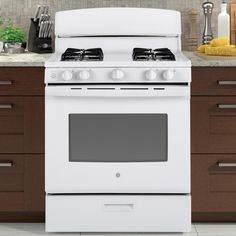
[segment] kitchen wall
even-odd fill
[[[137,7],[160,8],[171,9],[178,10],[182,12],[183,36],[183,48],[187,50],[186,40],[189,34],[189,18],[188,14],[190,10],[194,9],[198,14],[197,30],[199,43],[201,42],[202,33],[203,29],[203,13],[201,5],[205,1],[201,0],[0,0],[0,16],[11,18],[13,22],[23,28],[26,33],[28,34],[30,19],[33,15],[35,11],[37,4],[46,4],[50,6],[51,10],[51,15],[54,15],[56,11],[71,9],[85,8],[102,7]],[[213,28],[216,36],[217,16],[220,9],[220,0],[213,0],[215,5],[215,9],[213,19]]]

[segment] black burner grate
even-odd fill
[[[133,51],[133,60],[136,61],[175,61],[176,59],[173,53],[167,48],[152,49],[142,48],[134,48]]]
[[[103,61],[104,56],[103,53],[102,49],[100,48],[82,49],[69,48],[62,54],[61,59],[61,61]]]

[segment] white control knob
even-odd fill
[[[171,69],[164,71],[163,74],[163,78],[166,80],[172,80],[173,79],[175,75],[175,71],[173,70],[169,70]]]
[[[120,79],[124,78],[125,74],[124,73],[121,69],[114,69],[112,72],[112,76],[111,74],[112,78],[112,79],[117,80],[122,80]]]
[[[147,80],[152,81],[156,79],[157,77],[157,72],[154,70],[149,70],[145,72],[145,76]]]
[[[68,81],[72,80],[73,76],[73,73],[72,72],[67,70],[68,71],[64,71],[62,74],[62,76],[63,80]]]
[[[84,80],[88,80],[90,77],[90,71],[88,70],[83,70],[79,72],[79,79]]]

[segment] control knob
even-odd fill
[[[163,78],[166,80],[172,80],[173,79],[175,75],[175,71],[170,69],[166,70],[163,72]]]
[[[156,79],[157,77],[157,72],[154,70],[147,70],[145,73],[145,78],[150,81],[152,81]]]
[[[67,70],[63,72],[62,75],[63,80],[68,81],[72,80],[73,76],[73,73],[70,71]]]
[[[124,78],[125,74],[124,74],[123,70],[119,69],[114,69],[112,72],[112,76],[111,74],[112,78],[112,79],[116,80],[120,80]]]
[[[83,70],[79,72],[79,79],[84,80],[88,80],[90,77],[90,71],[88,70]]]

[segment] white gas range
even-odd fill
[[[191,230],[190,162],[190,100],[191,62],[181,53],[181,33],[180,12],[156,9],[116,8],[99,8],[57,12],[55,21],[56,45],[56,52],[46,63],[45,83],[46,105],[46,228],[47,232],[186,232]]]

